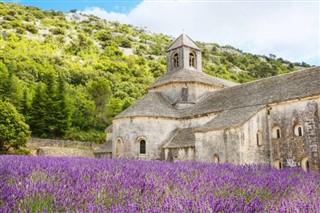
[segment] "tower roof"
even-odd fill
[[[175,72],[171,72],[167,73],[161,77],[154,83],[148,88],[151,89],[164,85],[172,83],[183,82],[183,83],[190,82],[196,82],[204,84],[213,85],[220,87],[230,87],[235,86],[240,84],[236,83],[223,79],[206,74],[205,73],[192,70],[188,69],[182,69]]]
[[[190,37],[185,34],[181,34],[170,46],[167,50],[168,51],[175,49],[182,46],[187,46],[197,50],[201,50],[200,49]]]

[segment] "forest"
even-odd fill
[[[35,7],[0,2],[0,100],[10,102],[24,118],[30,128],[33,137],[86,141],[101,143],[105,141],[104,129],[110,124],[114,116],[128,107],[145,94],[149,85],[166,72],[166,49],[174,39],[172,36],[154,33],[145,28],[104,20],[94,16],[81,14],[74,10],[64,13],[51,10],[46,11]],[[196,41],[197,45],[202,49],[203,59],[203,70],[208,74],[241,83],[294,71],[311,66],[305,63],[291,62],[278,57],[271,53],[267,56],[256,55],[244,52],[231,46],[221,46],[215,43],[206,43]]]

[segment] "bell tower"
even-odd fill
[[[167,72],[174,72],[183,69],[187,69],[202,72],[202,59],[201,52],[200,48],[196,45],[194,41],[191,39],[185,34],[181,34],[171,45],[167,50]]]
[[[235,85],[234,83],[208,75],[202,71],[202,59],[201,50],[190,37],[182,33],[169,47],[167,50],[167,73],[161,77],[153,84],[149,88],[149,92],[159,92],[164,97],[177,109],[183,109],[191,107],[203,97],[209,93],[227,87]]]

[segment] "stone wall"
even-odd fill
[[[213,162],[217,162],[215,158],[219,158],[218,162],[228,162],[236,164],[240,164],[240,145],[241,141],[240,132],[239,128],[232,128],[234,129],[222,130],[217,130],[204,133],[195,133],[196,139],[196,147],[195,145],[196,153],[196,160],[198,161]]]
[[[93,152],[95,150],[101,149],[102,145],[100,145],[90,142],[71,141],[59,140],[46,139],[34,138],[30,138],[28,142],[27,143],[27,148],[31,153],[32,155],[37,156],[75,156],[94,157]]]
[[[267,111],[263,109],[243,124],[241,126],[224,129],[213,130],[205,133],[196,132],[196,159],[200,161],[215,162],[219,159],[219,162],[227,162],[237,164],[243,164],[248,163],[252,164],[257,163],[261,163],[268,164],[270,161],[270,151],[267,117]],[[261,136],[259,144],[257,142],[257,134],[258,132]]]
[[[272,139],[272,162],[281,162],[282,167],[290,167],[301,166],[301,160],[308,158],[309,168],[316,171],[319,171],[320,165],[319,161],[320,137],[319,108],[319,99],[314,99],[316,100],[303,101],[274,105],[271,110],[271,128],[274,126],[279,126],[281,133],[281,138],[275,138],[275,134]],[[301,126],[303,135],[301,136],[295,134],[294,130],[296,125]]]
[[[164,160],[172,162],[184,160],[182,161],[188,161],[195,160],[195,148],[193,147],[185,147],[183,148],[168,148],[164,149],[165,155],[165,156]]]
[[[114,120],[113,123],[112,144],[113,142],[112,149],[113,157],[122,157],[144,159],[156,159],[160,160],[164,159],[164,153],[162,148],[168,141],[172,136],[172,132],[179,127],[181,122],[177,120],[173,119],[156,118],[146,117],[138,117],[134,118],[126,118]],[[146,141],[146,154],[140,154],[140,144],[138,141],[142,139]]]
[[[197,102],[200,98],[206,94],[211,91],[215,91],[220,89],[222,89],[217,87],[213,86],[196,83],[173,83],[175,84],[165,85],[149,91],[155,91],[160,92],[166,97],[170,100],[171,103],[175,104],[180,102],[193,103]],[[183,88],[187,88],[187,94],[183,94],[182,92]],[[184,100],[184,99],[183,95],[187,95],[187,100]]]
[[[268,113],[266,109],[263,109],[260,111],[246,122],[244,124],[240,129],[241,133],[240,154],[240,162],[243,164],[247,163],[252,164],[258,164],[256,163],[265,164],[270,164],[270,144],[268,124]]]

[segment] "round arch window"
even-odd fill
[[[189,65],[190,67],[194,67],[195,69],[196,65],[196,54],[194,52],[190,52],[192,53],[189,53]]]
[[[282,169],[282,163],[279,159],[274,161],[274,166],[278,169]]]
[[[140,139],[142,140],[139,140],[139,149],[140,147],[139,151],[140,149],[140,154],[146,154],[146,141],[144,139]]]
[[[214,164],[215,163],[219,163],[220,161],[219,157],[216,153],[213,157]]]
[[[303,129],[301,125],[299,124],[298,124],[294,126],[294,135],[297,136],[303,136]]]
[[[178,68],[179,66],[179,62],[180,64],[179,59],[179,54],[178,53],[174,53],[172,57],[173,66],[174,68]]]
[[[304,171],[308,171],[310,168],[309,160],[308,157],[304,157],[303,159],[302,157],[300,164],[301,162],[301,167]]]
[[[256,136],[257,147],[258,146],[262,146],[263,142],[262,139],[262,135],[261,131],[257,131]]]
[[[123,153],[123,143],[121,139],[119,137],[116,141],[115,146],[116,144],[116,155],[117,157],[122,155]]]
[[[274,126],[272,129],[272,138],[278,139],[276,138],[281,138],[281,131],[279,126]]]

